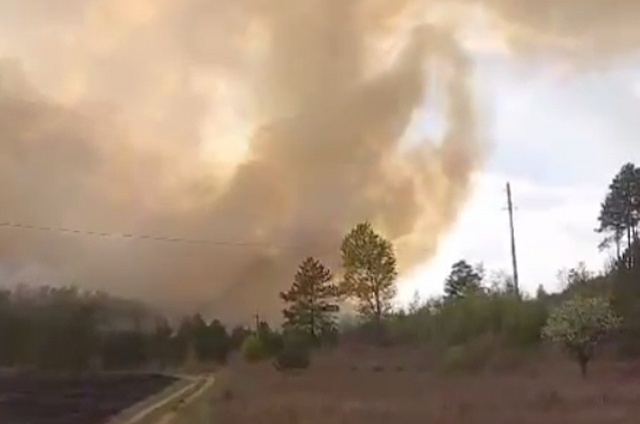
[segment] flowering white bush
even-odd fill
[[[588,362],[593,358],[594,349],[601,340],[607,335],[618,328],[622,320],[614,313],[608,300],[601,297],[588,297],[578,296],[564,302],[552,311],[542,332],[543,337],[550,341],[561,344],[574,359],[579,363],[583,376],[586,376]]]

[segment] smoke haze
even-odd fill
[[[59,271],[69,282],[144,298],[176,310],[199,309],[242,321],[257,311],[270,316],[279,312],[276,293],[289,285],[299,261],[314,254],[335,267],[340,239],[355,223],[368,219],[395,243],[403,271],[432,257],[441,237],[451,228],[469,193],[472,173],[481,166],[488,151],[471,86],[473,60],[456,35],[483,6],[489,21],[503,38],[514,60],[558,53],[579,66],[628,54],[640,44],[640,6],[636,1],[442,0],[0,0],[0,105],[0,220],[37,225],[217,241],[213,243],[177,243],[0,228],[0,257],[13,263],[36,263]],[[441,100],[447,127],[441,140],[427,140],[410,148],[399,148],[409,122],[425,102]]]

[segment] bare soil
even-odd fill
[[[320,354],[309,370],[295,374],[281,374],[268,363],[251,365],[238,362],[230,365],[223,378],[217,379],[221,386],[215,401],[213,422],[228,424],[383,424],[467,423],[486,424],[637,424],[640,419],[640,365],[602,360],[593,363],[588,378],[582,380],[577,365],[558,355],[542,355],[521,363],[511,360],[507,366],[494,366],[477,373],[444,374],[435,370],[425,354],[416,349],[363,350]]]

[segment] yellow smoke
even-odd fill
[[[183,310],[206,305],[213,313],[243,320],[257,309],[266,314],[278,312],[276,293],[287,285],[301,258],[315,254],[334,266],[341,236],[354,224],[367,218],[396,243],[403,271],[430,258],[437,250],[439,238],[450,229],[469,194],[471,173],[481,167],[488,148],[480,132],[472,86],[474,49],[500,42],[516,60],[552,51],[581,61],[627,53],[640,41],[633,30],[640,8],[633,1],[451,0],[0,0],[0,52],[8,58],[0,67],[0,220],[223,242],[198,245],[1,229],[0,253],[5,259],[40,263],[60,270],[72,282],[134,295]],[[427,82],[434,78],[446,98],[442,112],[448,126],[442,140],[429,140],[407,149],[398,149],[410,120],[435,94]],[[478,32],[476,37],[491,41],[466,43],[461,34],[482,15],[491,32]]]

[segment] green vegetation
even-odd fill
[[[267,351],[264,345],[258,336],[251,334],[245,338],[241,346],[241,351],[243,359],[248,362],[257,362],[265,359],[269,356]]]
[[[396,280],[398,275],[395,255],[392,244],[374,231],[371,223],[365,222],[355,226],[345,237],[341,246],[341,252],[344,271],[344,278],[341,284],[341,292],[348,298],[356,301],[359,313],[368,321],[373,322],[377,330],[381,331],[383,319],[391,313],[393,299],[396,294]]]
[[[622,243],[626,244],[626,249],[631,250],[632,245],[637,239],[637,229],[640,217],[639,213],[640,207],[639,201],[640,189],[640,170],[633,163],[627,163],[621,167],[618,173],[610,183],[608,192],[601,206],[601,210],[598,217],[599,225],[598,232],[606,234],[600,246],[602,249],[614,244],[616,248],[616,259],[620,260],[623,256],[621,249]],[[625,262],[627,266],[633,265],[633,255],[626,255]]]
[[[445,293],[448,298],[462,298],[469,294],[475,293],[480,291],[482,287],[482,283],[484,276],[484,272],[480,266],[474,268],[464,260],[461,260],[453,264],[450,274],[445,281]]]
[[[230,346],[231,350],[240,350],[242,344],[246,337],[252,334],[252,331],[248,328],[244,326],[236,326],[231,330],[230,337]]]
[[[552,342],[560,343],[566,350],[579,364],[583,377],[587,376],[587,365],[593,357],[596,346],[601,342],[603,338],[619,327],[620,319],[613,311],[608,300],[600,297],[588,297],[576,296],[564,302],[553,310],[546,325],[543,329],[544,336]]]
[[[167,319],[143,303],[111,297],[103,293],[85,292],[73,287],[54,288],[50,287],[32,288],[22,286],[13,291],[0,292],[0,367],[32,367],[56,370],[84,370],[99,365],[107,369],[121,369],[136,368],[152,364],[161,367],[178,366],[186,360],[191,345],[199,360],[224,362],[231,346],[225,327],[218,321],[207,322],[199,315],[184,318],[174,329]]]
[[[285,333],[284,337],[283,348],[276,355],[274,362],[275,368],[282,371],[291,370],[298,370],[308,368],[311,362],[311,353],[310,349],[313,341],[310,335],[304,331],[290,330]]]
[[[272,357],[278,353],[282,349],[283,343],[283,337],[281,333],[272,329],[267,322],[262,321],[258,323],[258,328],[256,334],[262,345],[264,349],[265,355],[268,357]]]
[[[72,287],[19,288],[0,292],[0,367],[31,367],[49,369],[82,370],[99,365],[108,369],[138,368],[153,364],[161,368],[179,366],[189,359],[224,364],[236,350],[245,361],[253,362],[271,359],[278,370],[303,369],[311,365],[314,351],[330,348],[345,341],[399,346],[406,345],[427,347],[444,371],[471,371],[499,365],[499,361],[514,362],[543,347],[545,341],[560,344],[579,364],[584,375],[598,345],[625,358],[638,358],[640,351],[640,244],[638,237],[640,218],[640,171],[633,164],[625,164],[613,179],[600,210],[598,232],[604,236],[600,248],[616,248],[610,264],[603,272],[593,273],[581,264],[560,273],[561,293],[547,293],[541,284],[534,298],[516,291],[509,277],[485,273],[482,264],[472,265],[465,260],[455,262],[444,284],[444,296],[423,301],[417,296],[408,308],[394,309],[392,301],[396,293],[397,265],[392,243],[376,232],[370,222],[357,223],[345,236],[340,247],[342,266],[337,272],[338,278],[316,258],[307,257],[293,274],[291,287],[278,295],[283,302],[282,327],[260,320],[254,328],[238,326],[228,331],[222,321],[195,314],[173,323],[143,303],[116,298],[103,293],[85,292]],[[350,326],[338,325],[339,311],[353,305],[357,313]],[[606,345],[600,343],[609,335]]]
[[[339,310],[337,302],[337,287],[333,282],[333,276],[330,270],[315,258],[309,257],[303,262],[295,275],[293,284],[289,290],[279,295],[288,307],[283,310],[285,328],[305,333],[312,342],[319,345],[323,336],[331,334],[336,326],[336,315]]]

